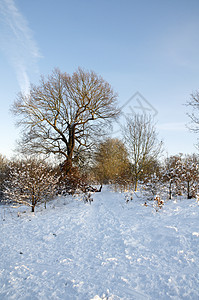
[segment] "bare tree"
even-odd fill
[[[190,155],[183,155],[181,152],[180,154],[167,158],[165,166],[164,174],[163,178],[165,183],[169,183],[169,199],[171,199],[173,195],[182,195],[184,192],[187,196],[187,199],[191,199],[192,197],[196,197],[198,191],[199,185],[199,171],[198,173],[199,165],[199,159],[198,155],[194,154]]]
[[[28,154],[33,154],[37,153],[46,155],[55,154],[62,156],[65,160],[64,169],[66,174],[71,170],[73,158],[78,151],[92,146],[93,141],[92,137],[99,137],[104,133],[106,124],[117,116],[119,112],[117,108],[117,96],[113,91],[109,83],[92,71],[86,72],[80,68],[71,75],[65,73],[61,73],[60,69],[55,69],[52,74],[46,80],[43,76],[38,86],[32,85],[29,95],[20,93],[12,108],[13,113],[19,118],[18,125],[23,126],[23,137],[20,143],[22,152]]]
[[[97,149],[94,156],[94,169],[95,175],[100,182],[103,183],[108,183],[109,181],[116,182],[117,182],[118,179],[126,174],[129,169],[129,165],[130,165],[128,158],[128,154],[126,149],[122,141],[118,139],[114,138],[114,139],[109,138],[103,142],[101,142],[97,148]]]
[[[193,94],[191,94],[191,98],[190,99],[186,104],[192,108],[192,111],[187,115],[190,117],[192,125],[189,126],[189,129],[194,132],[197,133],[199,133],[199,92],[197,91]],[[199,149],[199,144],[198,142],[197,148]]]
[[[44,161],[33,159],[29,159],[27,160],[23,160],[11,162],[9,166],[10,170],[8,178],[5,184],[5,195],[8,201],[11,201],[16,204],[30,206],[33,212],[35,211],[35,207],[40,203],[45,203],[46,207],[46,202],[54,197],[57,188],[58,178],[54,171],[50,169],[48,165]]]
[[[157,133],[151,117],[148,115],[143,115],[135,114],[131,117],[126,118],[126,124],[122,128],[125,145],[127,149],[132,166],[132,172],[134,183],[135,192],[137,190],[138,182],[141,178],[145,167],[148,166],[148,162],[152,160],[156,160],[161,152],[162,146],[162,142],[158,142]]]

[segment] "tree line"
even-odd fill
[[[110,184],[122,191],[129,190],[136,191],[138,186],[145,200],[154,200],[157,196],[163,199],[171,199],[179,196],[183,196],[189,199],[198,197],[199,179],[199,173],[198,169],[199,163],[199,156],[195,154],[191,155],[178,154],[162,159],[157,159],[153,157],[149,157],[141,161],[142,170],[138,173],[137,170],[140,166],[135,167],[135,161],[131,160],[131,153],[129,154],[125,146],[124,142],[116,138],[108,138],[104,141],[100,142],[92,157],[86,165],[82,166],[74,165],[66,176],[63,172],[62,163],[57,165],[45,160],[41,159],[30,158],[14,160],[8,160],[4,157],[0,155],[0,199],[4,202],[30,206],[33,212],[36,206],[42,203],[46,206],[47,202],[57,196],[62,195],[78,193],[88,193],[90,187],[96,184]]]
[[[159,141],[157,132],[152,118],[148,115],[133,114],[127,118],[122,126],[120,139],[110,137],[111,124],[120,114],[117,96],[108,82],[94,72],[79,69],[71,75],[62,72],[58,69],[54,70],[49,77],[42,77],[38,85],[32,85],[29,94],[19,93],[11,109],[13,113],[17,118],[17,125],[21,127],[21,138],[18,142],[16,153],[24,158],[9,161],[0,155],[0,197],[6,199],[31,206],[33,212],[37,203],[46,202],[57,194],[70,193],[77,191],[86,192],[90,183],[98,183],[102,184],[111,183],[123,189],[129,187],[137,192],[138,184],[142,186],[145,193],[154,198],[158,191],[167,189],[170,200],[175,195],[186,194],[188,198],[195,197],[198,190],[198,155],[184,155],[180,154],[162,159],[163,143]],[[187,105],[198,108],[198,94],[195,94]],[[195,111],[190,116],[196,126],[194,130],[197,130],[198,121]],[[54,164],[52,164],[52,157],[55,157]]]

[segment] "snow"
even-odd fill
[[[168,201],[158,212],[151,206],[143,206],[144,202],[137,198],[135,193],[133,201],[125,202],[125,193],[114,192],[108,187],[103,187],[102,192],[92,195],[94,200],[91,205],[69,196],[51,201],[46,210],[42,207],[38,207],[35,214],[30,213],[28,207],[18,209],[0,205],[0,224],[1,228],[0,243],[0,299],[21,299],[25,300],[34,299],[78,299],[82,300],[91,299],[97,300],[102,299],[146,299],[199,299],[199,206],[195,199],[187,200]]]

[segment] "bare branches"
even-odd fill
[[[23,138],[21,142],[23,152],[32,153],[59,153],[68,158],[73,156],[74,149],[78,144],[85,147],[90,144],[89,140],[96,129],[97,124],[102,128],[106,125],[108,120],[114,119],[119,113],[117,106],[117,96],[113,91],[110,85],[94,72],[86,72],[80,68],[71,75],[65,73],[61,73],[59,69],[55,69],[51,75],[46,80],[43,76],[38,86],[31,85],[30,95],[19,94],[17,100],[13,103],[12,111],[18,118],[18,123],[23,129]]]
[[[187,106],[191,107],[191,109],[192,109],[190,113],[187,113],[191,121],[191,124],[188,125],[188,128],[192,131],[196,133],[199,133],[199,92],[197,91],[193,94],[191,94],[191,98],[190,99],[187,103]],[[198,140],[198,145],[195,146],[199,149],[199,138]]]
[[[158,157],[161,152],[162,146],[162,142],[159,142],[157,138],[157,134],[154,126],[151,117],[147,115],[134,115],[130,118],[126,118],[126,125],[122,127],[124,140],[129,154],[129,157],[132,163],[132,171],[135,183],[135,191],[137,188],[137,183],[140,178],[144,168],[146,164],[149,160],[154,160]]]
[[[199,132],[199,93],[198,91],[194,93],[196,94],[191,94],[191,99],[186,104],[192,108],[192,111],[187,115],[189,116],[191,120],[192,126],[189,126],[189,129],[197,133]]]
[[[126,176],[129,170],[129,164],[128,155],[125,146],[121,140],[117,139],[110,139],[110,138],[99,144],[95,152],[94,159],[94,172],[97,179],[102,183],[117,182]]]
[[[10,201],[11,200],[15,203],[32,207],[32,212],[34,212],[35,207],[38,203],[45,202],[50,199],[55,195],[56,188],[58,181],[58,177],[52,169],[51,171],[49,167],[44,161],[32,159],[28,159],[30,160],[25,160],[13,162],[10,162],[9,167],[9,175],[5,187],[5,194],[6,198]]]

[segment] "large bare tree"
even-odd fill
[[[31,154],[39,153],[48,155],[52,153],[61,155],[65,160],[64,169],[67,174],[71,169],[74,153],[78,153],[79,149],[84,149],[92,145],[92,136],[96,138],[102,134],[107,122],[112,120],[118,115],[119,111],[117,107],[117,96],[113,91],[109,83],[92,71],[85,71],[80,68],[71,75],[62,72],[56,68],[51,75],[46,78],[42,77],[38,86],[32,84],[29,95],[20,93],[13,105],[12,110],[15,115],[19,118],[18,125],[21,125],[23,129],[22,139],[20,143],[20,148],[24,153]]]
[[[130,117],[126,118],[126,123],[123,127],[123,134],[125,145],[129,154],[129,157],[132,164],[132,173],[135,186],[135,191],[137,190],[138,182],[141,178],[144,172],[144,168],[148,166],[149,161],[156,160],[161,152],[162,146],[162,142],[158,142],[157,134],[152,118],[148,115],[143,115],[135,114]]]

